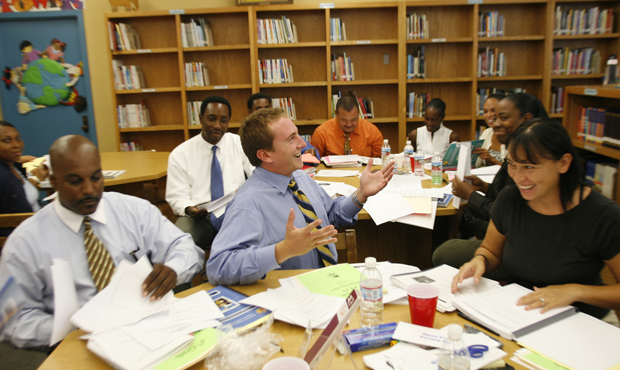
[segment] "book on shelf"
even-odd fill
[[[200,101],[192,101],[187,103],[188,125],[199,125],[201,124],[200,117],[200,110],[202,102]]]
[[[298,42],[297,29],[293,22],[285,16],[282,16],[281,19],[257,19],[257,31],[258,33],[257,44],[275,44],[296,43]]]
[[[601,72],[601,62],[600,51],[594,51],[593,47],[585,47],[571,50],[568,46],[564,48],[556,48],[553,50],[552,65],[552,75],[568,75],[591,74],[596,74]]]
[[[201,62],[189,62],[185,64],[185,85],[188,87],[198,87],[209,86],[210,82],[208,70],[205,63]]]
[[[335,116],[335,111],[337,103],[341,96],[341,91],[336,92],[338,93],[332,94],[332,106],[331,104],[332,110],[331,114],[332,113],[331,117],[334,118]]]
[[[129,142],[124,142],[120,144],[120,149],[122,152],[131,151],[143,151],[144,149],[140,142],[141,141],[127,141]]]
[[[351,61],[351,58],[346,56],[346,53],[343,53],[342,56],[336,56],[336,54],[332,54],[331,65],[332,81],[355,81],[354,65]]]
[[[423,117],[426,106],[431,99],[430,94],[428,93],[417,94],[414,92],[409,92],[408,95],[407,113],[407,117],[410,118]]]
[[[425,78],[425,66],[426,68],[425,59],[425,46],[421,46],[417,48],[417,51],[412,54],[407,55],[407,79],[421,78]]]
[[[504,53],[499,52],[498,48],[491,48],[487,46],[487,47],[479,49],[478,56],[478,68],[477,77],[487,77],[506,76],[506,59]]]
[[[565,87],[552,87],[551,100],[550,109],[550,113],[554,114],[559,113],[564,113],[564,93]]]
[[[562,10],[562,6],[557,5],[555,12],[553,34],[557,36],[568,35],[607,34],[612,32],[614,21],[614,13],[612,8],[601,10],[598,6],[586,9],[566,9]]]
[[[287,59],[265,59],[259,61],[258,65],[259,69],[259,83],[263,84],[290,83],[294,82],[292,66],[288,63]]]
[[[146,87],[143,73],[140,66],[131,65],[127,66],[123,65],[123,62],[119,60],[113,60],[113,71],[114,75],[115,89],[120,90],[124,90],[141,89]]]
[[[349,91],[349,95],[355,97],[357,104],[359,116],[360,118],[365,119],[375,118],[374,113],[374,106],[372,101],[369,97],[363,98],[358,97],[355,91]]]
[[[345,25],[343,21],[339,18],[330,18],[330,41],[334,42],[341,41],[347,41]]]
[[[407,39],[428,39],[429,37],[428,24],[427,19],[425,14],[420,14],[414,13],[407,15],[407,21],[406,25],[407,29]]]
[[[497,11],[490,11],[492,12],[482,13],[480,11],[479,20],[479,26],[478,37],[500,37],[504,36],[505,27],[504,16]]]
[[[198,21],[192,19],[187,23],[180,23],[181,31],[182,47],[201,47],[214,46],[214,42],[212,32],[209,21],[201,17]]]
[[[146,101],[141,101],[140,104],[128,104],[118,105],[117,110],[118,122],[119,128],[127,128],[144,127],[151,126],[150,114],[145,102]]]
[[[595,190],[612,199],[614,198],[614,192],[616,184],[616,176],[618,169],[618,161],[595,154],[589,154],[587,153],[581,156],[585,164],[585,175],[586,183],[590,184],[593,190]]]
[[[123,23],[117,23],[108,21],[108,27],[110,47],[112,51],[124,51],[141,49],[142,47],[140,37],[136,30],[131,25]]]
[[[272,107],[275,108],[280,108],[284,109],[288,117],[293,120],[297,120],[295,105],[293,102],[292,98],[272,98]]]

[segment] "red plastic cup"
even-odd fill
[[[417,163],[415,159],[414,155],[410,155],[409,159],[410,159],[411,164],[411,168],[412,172],[414,172],[416,167],[416,163]]]
[[[430,284],[420,283],[408,285],[407,290],[411,321],[413,324],[428,327],[433,327],[438,297],[440,292],[439,288]]]

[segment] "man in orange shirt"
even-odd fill
[[[378,158],[381,154],[381,148],[383,144],[383,136],[377,127],[368,121],[360,118],[356,98],[352,96],[344,96],[338,100],[336,107],[336,117],[323,123],[317,128],[312,136],[311,143],[319,152],[322,156],[352,154]]]

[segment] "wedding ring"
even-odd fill
[[[544,298],[540,298],[541,303],[543,308],[545,307],[545,302]]]

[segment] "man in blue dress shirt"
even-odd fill
[[[201,269],[205,253],[195,245],[190,235],[184,233],[162,215],[158,209],[145,200],[117,193],[103,193],[104,183],[99,154],[93,143],[81,136],[62,136],[50,147],[50,158],[54,172],[50,179],[58,194],[57,200],[36,213],[14,230],[5,244],[0,262],[0,287],[4,284],[10,276],[14,276],[20,294],[24,297],[24,305],[0,330],[0,340],[10,340],[13,345],[22,348],[38,347],[43,350],[50,345],[54,313],[54,290],[50,268],[55,258],[69,262],[77,294],[78,304],[82,306],[96,295],[106,285],[95,282],[100,271],[91,273],[91,267],[97,266],[87,256],[93,245],[101,246],[85,228],[89,227],[105,250],[96,249],[103,261],[109,259],[116,266],[123,260],[135,261],[143,256],[148,256],[153,264],[153,270],[143,284],[143,296],[150,295],[150,300],[159,299],[178,284],[190,281]],[[105,268],[111,273],[113,268]]]
[[[282,109],[261,109],[242,121],[239,133],[245,154],[256,169],[252,176],[244,183],[228,206],[225,219],[221,229],[214,241],[207,267],[210,284],[219,285],[250,284],[262,278],[270,271],[276,269],[310,269],[324,267],[326,259],[338,261],[333,236],[337,233],[336,228],[353,224],[357,221],[357,214],[368,198],[383,189],[391,178],[393,164],[373,173],[369,164],[360,179],[360,187],[352,196],[333,199],[313,180],[302,170],[301,150],[306,144],[299,135],[297,128]],[[318,219],[314,221],[307,221],[290,186],[292,179],[305,195]],[[330,256],[323,258],[321,247],[326,247]]]

